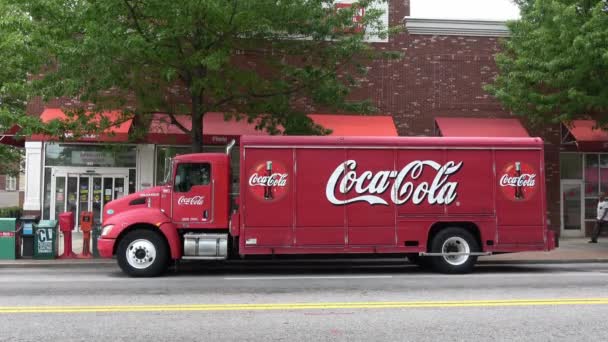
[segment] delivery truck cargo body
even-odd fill
[[[324,257],[338,254],[403,255],[422,265],[429,265],[442,272],[453,273],[470,272],[479,255],[524,251],[544,251],[556,248],[554,233],[547,229],[546,216],[543,141],[537,138],[314,137],[273,137],[251,136],[240,139],[239,194],[231,196],[230,156],[222,154],[194,154],[178,156],[172,161],[172,174],[167,177],[167,184],[130,195],[107,205],[99,245],[102,256],[116,255],[123,270],[132,275],[155,275],[162,272],[170,260],[189,259],[213,260],[265,255],[315,255]]]

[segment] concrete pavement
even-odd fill
[[[444,275],[431,273],[411,265],[390,268],[379,267],[353,271],[347,268],[324,270],[314,267],[298,270],[287,267],[280,271],[270,271],[263,267],[249,267],[234,271],[201,269],[152,279],[130,278],[121,273],[116,265],[85,268],[58,268],[36,267],[20,269],[0,269],[0,341],[290,341],[593,341],[608,340],[603,318],[608,314],[608,263],[569,265],[481,265],[475,273],[467,275]]]

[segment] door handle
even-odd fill
[[[203,215],[203,220],[206,220],[204,221],[208,220],[208,210],[204,210]]]

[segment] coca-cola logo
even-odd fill
[[[248,181],[250,192],[257,198],[264,201],[274,201],[283,197],[288,192],[289,179],[289,175],[286,168],[281,162],[269,160],[256,163],[254,167],[250,170]]]
[[[189,197],[181,196],[178,200],[177,204],[181,206],[182,205],[202,205],[204,202],[204,196],[197,196]]]
[[[503,194],[510,200],[519,201],[527,200],[533,197],[537,189],[537,174],[535,169],[528,164],[517,161],[508,164],[504,167],[502,172],[499,176],[499,185]]]
[[[453,161],[447,162],[443,165],[431,160],[416,160],[409,163],[400,170],[386,170],[374,172],[370,171],[357,172],[357,162],[353,160],[348,160],[338,166],[331,175],[326,186],[326,198],[334,205],[345,205],[357,202],[366,202],[372,205],[378,204],[383,205],[389,205],[387,201],[378,195],[383,194],[390,188],[391,200],[395,205],[401,205],[409,202],[418,205],[425,201],[429,204],[449,205],[456,199],[458,183],[449,181],[450,176],[456,174],[462,166],[462,162],[457,163]],[[424,181],[415,182],[429,169],[436,173],[431,182]],[[340,194],[341,199],[337,198],[336,193]]]
[[[282,187],[286,186],[287,182],[287,173],[275,173],[268,175],[260,175],[257,173],[253,173],[249,179],[249,186],[278,186]]]

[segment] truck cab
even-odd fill
[[[170,213],[169,217],[177,229],[190,230],[223,229],[228,227],[229,198],[228,197],[230,185],[230,164],[227,154],[189,154],[177,156],[173,159],[169,181],[162,188],[160,195],[160,208],[165,213]]]
[[[106,204],[101,235],[98,241],[98,248],[102,257],[111,257],[116,254],[119,265],[126,273],[136,276],[147,276],[160,274],[172,259],[193,258],[225,259],[227,255],[227,244],[229,223],[231,174],[229,156],[221,153],[200,153],[176,156],[172,161],[170,170],[165,177],[165,184],[152,188],[143,190]]]

